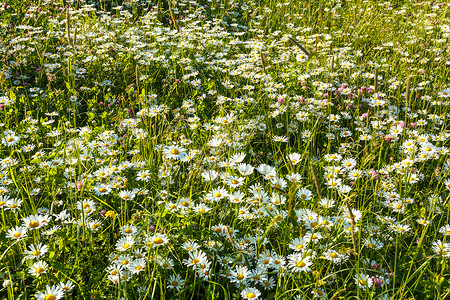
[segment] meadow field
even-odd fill
[[[450,100],[450,1],[284,0],[170,0],[0,0],[0,299],[220,299],[450,299],[450,173],[448,116]]]

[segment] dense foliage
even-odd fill
[[[10,299],[324,299],[444,299],[450,297],[450,241],[449,204],[450,176],[447,115],[450,98],[449,67],[450,3],[427,1],[254,1],[136,1],[0,0],[0,263],[0,297]]]

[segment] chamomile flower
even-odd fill
[[[41,243],[36,244],[38,245],[32,245],[34,244],[29,245],[28,249],[30,250],[24,250],[25,258],[28,259],[36,259],[40,258],[46,254],[48,250],[48,246]]]
[[[194,251],[198,249],[199,249],[200,246],[196,242],[192,241],[188,241],[184,243],[183,243],[181,247],[187,251],[189,252]]]
[[[298,164],[301,160],[302,158],[300,154],[296,153],[292,153],[287,156],[290,162],[294,165]]]
[[[224,198],[228,196],[228,192],[223,188],[219,187],[213,189],[206,195],[205,199],[207,199],[210,201],[215,202],[219,201]]]
[[[344,256],[336,251],[337,250],[332,250],[330,249],[323,253],[323,257],[328,260],[332,261],[333,263],[338,264],[342,263],[344,259]]]
[[[450,234],[450,225],[444,225],[446,226],[442,226],[439,230],[439,233],[443,234],[445,236],[449,236]]]
[[[259,299],[260,295],[261,297],[261,293],[258,289],[254,288],[245,288],[241,293],[241,297],[242,295],[243,299],[251,299],[249,300],[255,299]]]
[[[168,159],[172,158],[176,160],[178,160],[182,158],[186,153],[186,149],[185,148],[174,145],[170,146],[166,146],[164,150],[163,151],[166,156]]]
[[[299,237],[292,240],[291,241],[289,245],[289,248],[295,251],[305,251],[308,245],[309,241],[305,240],[303,237]]]
[[[294,273],[301,272],[308,272],[312,270],[309,268],[312,264],[310,257],[304,257],[304,254],[301,252],[297,252],[299,253],[292,254],[288,256],[288,268],[292,270]]]
[[[252,174],[254,170],[254,167],[249,164],[241,163],[240,162],[237,166],[237,169],[241,175],[246,176],[248,176]]]
[[[208,260],[206,254],[200,250],[195,250],[187,252],[189,253],[189,258],[187,259],[183,259],[183,264],[187,266],[188,267],[192,267],[194,270],[200,267],[200,265],[204,263]]]
[[[234,188],[241,186],[244,182],[245,179],[241,177],[235,176],[231,176],[227,178],[225,182],[229,187]]]
[[[28,272],[29,273],[33,276],[38,277],[42,275],[43,274],[45,274],[49,266],[45,261],[38,261],[34,263],[30,266]]]
[[[138,181],[142,181],[146,182],[150,180],[150,171],[148,170],[142,170],[138,172],[136,176],[136,180]]]
[[[24,226],[23,227],[19,226],[17,226],[7,231],[7,235],[6,236],[11,239],[19,239],[23,238],[27,236],[27,230],[28,228]]]
[[[169,240],[165,234],[158,233],[153,236],[147,238],[147,242],[146,244],[149,248],[150,246],[157,247],[162,246],[168,243],[169,241]]]
[[[364,289],[369,288],[373,285],[373,282],[369,275],[362,273],[360,273],[354,276],[354,278],[355,282],[360,289]]]
[[[167,288],[171,289],[175,289],[179,291],[181,290],[184,284],[184,281],[179,274],[171,274],[168,279],[168,283]]]
[[[58,285],[62,290],[65,294],[66,293],[70,291],[73,290],[73,289],[75,286],[72,281],[69,281],[69,280],[64,283],[65,282],[60,282]]]
[[[39,292],[33,296],[38,300],[58,300],[64,297],[64,292],[62,288],[58,285],[55,285],[51,287],[47,285],[45,291],[43,292]]]
[[[230,272],[231,274],[230,279],[229,277],[231,283],[236,283],[241,284],[246,282],[251,274],[251,273],[246,266],[243,266],[237,265],[234,270],[231,270]]]
[[[312,196],[312,192],[305,188],[302,188],[296,192],[297,196],[302,200],[307,201],[311,200]]]
[[[144,271],[146,266],[146,260],[142,258],[134,260],[133,259],[127,267],[129,271],[133,274],[138,274]]]
[[[123,252],[129,250],[133,246],[134,242],[135,242],[133,237],[131,236],[127,236],[120,238],[116,243],[116,250],[120,252]]]
[[[124,235],[131,236],[136,234],[137,232],[137,227],[134,225],[129,224],[125,225],[120,228],[120,232]]]
[[[22,219],[23,225],[29,229],[33,230],[38,229],[44,226],[45,222],[44,221],[44,216],[38,215],[31,215]]]

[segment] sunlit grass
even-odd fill
[[[12,1],[0,4],[0,54],[0,260],[1,296],[9,299],[263,299],[445,299],[450,295],[447,259],[450,255],[448,136],[447,111],[450,94],[448,49],[450,5],[436,2],[310,1],[290,2],[268,1],[223,2],[215,1],[138,2],[84,1]]]

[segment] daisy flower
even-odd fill
[[[25,259],[37,259],[43,256],[47,253],[48,249],[48,246],[41,243],[40,243],[35,246],[36,245],[29,245],[29,250],[25,250],[24,252],[25,256],[26,254]]]
[[[120,191],[118,196],[124,200],[133,200],[137,194],[132,191],[129,191],[123,190],[121,191]]]
[[[254,167],[249,164],[241,163],[240,162],[237,166],[237,169],[241,175],[246,176],[248,176],[252,174],[254,170]]]
[[[246,288],[241,292],[241,296],[245,299],[257,299],[261,296],[261,292],[257,289],[253,288]]]
[[[111,191],[112,190],[110,186],[111,185],[105,184],[100,184],[94,187],[94,193],[98,196],[108,195]]]
[[[344,259],[343,260],[343,255],[334,250],[333,250],[330,249],[323,253],[323,257],[326,259],[331,261],[336,264],[340,264]]]
[[[228,195],[228,192],[223,188],[219,187],[213,189],[207,194],[205,198],[211,201],[215,202],[219,201],[225,197],[229,196]]]
[[[48,264],[44,261],[38,261],[34,263],[33,264],[33,265],[29,267],[29,268],[28,272],[32,275],[38,277],[42,274],[46,273],[46,272],[48,268]]]
[[[287,156],[289,160],[290,160],[293,165],[294,165],[298,164],[301,160],[301,155],[297,153],[292,153]]]
[[[354,276],[355,283],[359,286],[358,287],[362,289],[370,288],[373,284],[373,282],[371,278],[366,274],[360,273]]]
[[[301,188],[301,189],[297,191],[297,196],[302,200],[308,201],[311,200],[312,196],[312,192],[305,188]]]
[[[235,188],[241,186],[243,184],[245,179],[237,176],[231,176],[227,178],[225,182],[229,187]]]
[[[159,233],[155,234],[155,235],[148,238],[147,241],[146,245],[149,246],[153,245],[154,246],[162,246],[168,243],[169,241],[169,240],[166,235]]]
[[[168,279],[168,283],[167,288],[171,289],[175,289],[179,291],[181,290],[184,284],[184,281],[179,274],[171,274]]]
[[[439,230],[439,232],[445,236],[449,236],[450,234],[450,225],[444,225],[446,226],[442,226]]]
[[[213,170],[208,170],[210,171],[205,171],[201,173],[202,178],[203,177],[205,181],[213,181],[218,177],[219,173],[217,171]]]
[[[143,271],[145,270],[146,262],[147,261],[142,258],[135,260],[131,262],[128,266],[128,269],[134,274],[138,274]]]
[[[192,251],[189,251],[189,258],[187,259],[183,259],[183,264],[187,266],[188,267],[192,267],[194,270],[207,261],[207,257],[205,253],[200,250],[196,250]]]
[[[39,293],[35,294],[35,298],[38,300],[58,300],[64,297],[64,293],[62,288],[58,285],[53,286],[51,287],[47,285],[45,291],[43,292],[37,292]]]
[[[22,219],[23,225],[29,229],[37,229],[41,228],[44,224],[46,222],[42,222],[44,221],[44,217],[40,215],[31,215]]]
[[[230,277],[230,282],[233,283],[245,283],[251,273],[246,266],[243,266],[237,265],[235,269],[235,270],[230,271],[231,276]]]
[[[193,241],[186,241],[188,242],[184,242],[181,247],[187,251],[192,252],[190,251],[194,251],[198,249],[199,249],[200,246],[195,242]]]
[[[126,224],[128,225],[123,226],[119,229],[122,234],[125,235],[135,235],[137,232],[137,227],[133,225],[130,224]]]
[[[289,245],[289,248],[295,251],[304,251],[307,247],[309,242],[302,237],[298,237],[298,238],[293,239]]]
[[[26,235],[27,229],[27,227],[23,227],[17,226],[9,230],[8,231],[6,236],[11,239],[18,239],[28,236]]]
[[[65,282],[60,282],[58,285],[62,290],[64,293],[71,291],[75,286],[72,281],[66,281],[68,282],[63,283]]]
[[[186,149],[185,148],[174,145],[170,146],[166,146],[163,152],[169,160],[171,158],[178,160],[183,157],[186,153]]]
[[[132,247],[134,243],[134,238],[131,236],[127,236],[120,238],[116,243],[116,250],[120,252],[122,252],[126,251]]]
[[[150,180],[150,171],[148,170],[142,170],[138,172],[136,176],[137,176],[136,179],[138,181],[142,181],[146,182]]]
[[[292,254],[288,256],[288,267],[294,272],[308,272],[312,270],[309,268],[312,264],[311,260],[310,262],[310,257],[307,257],[303,258],[303,254],[301,252],[297,252],[299,253]]]

